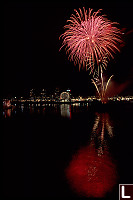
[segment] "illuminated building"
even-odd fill
[[[46,100],[47,95],[46,94],[46,89],[42,89],[41,94],[41,100]]]
[[[58,101],[60,98],[60,92],[59,88],[56,88],[54,92],[54,97],[55,101]]]
[[[31,101],[35,101],[36,97],[35,96],[35,91],[36,90],[32,89],[30,91],[30,99]]]

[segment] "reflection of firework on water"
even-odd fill
[[[106,127],[107,131],[110,137],[112,137],[113,136],[112,127],[110,124],[111,124],[108,113],[96,113],[96,117],[95,122],[93,127],[92,132],[97,134],[103,132],[102,130],[103,130],[106,125]]]
[[[108,137],[113,137],[113,133],[110,118],[109,120],[109,116],[108,113],[96,113],[96,116],[92,131],[92,136],[91,140],[95,138],[95,137],[99,139],[100,144],[98,150],[99,150],[98,153],[100,156],[103,152],[103,147],[105,147],[105,142],[106,144],[105,137],[105,133],[108,132],[106,133],[110,136]]]
[[[111,158],[109,155],[109,153],[104,151],[104,152],[105,153],[100,156],[98,156],[95,148],[94,145],[90,144],[91,145],[80,149],[73,157],[73,158],[68,167],[66,170],[66,175],[69,182],[74,191],[80,195],[80,196],[91,197],[100,198],[105,196],[107,192],[110,192],[116,183],[117,181],[116,167]]]
[[[79,64],[79,68],[80,70],[82,64],[86,69],[90,68],[93,73],[94,67],[95,69],[95,64],[98,66],[104,56],[106,55],[108,59],[113,58],[113,53],[114,53],[120,49],[120,45],[122,42],[121,36],[122,34],[119,28],[117,28],[118,23],[114,22],[112,22],[105,17],[104,15],[100,15],[100,13],[101,9],[100,9],[96,12],[92,13],[92,9],[89,9],[89,10],[88,14],[84,7],[83,8],[83,12],[79,7],[79,12],[76,10],[74,10],[76,14],[72,14],[69,20],[67,20],[68,24],[63,27],[67,30],[59,37],[62,37],[63,41],[62,47],[60,49],[64,46],[66,46],[66,51],[69,55],[69,59],[75,62],[73,63],[75,64]]]
[[[94,124],[92,130],[91,134],[90,143],[89,145],[78,150],[78,151],[73,157],[69,165],[66,170],[66,176],[69,183],[72,189],[80,196],[86,197],[103,198],[107,193],[112,191],[113,187],[116,185],[117,181],[117,173],[116,166],[108,150],[107,139],[108,138],[113,137],[113,133],[110,119],[108,113],[96,113],[96,116]]]

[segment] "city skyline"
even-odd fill
[[[15,96],[7,97],[3,98],[3,104],[10,102],[24,103],[28,102],[31,103],[48,103],[48,102],[53,104],[56,103],[66,103],[83,102],[88,102],[97,101],[101,101],[101,97],[93,95],[84,96],[82,95],[75,95],[69,88],[65,90],[57,88],[56,88],[52,90],[43,89],[37,90],[34,88],[33,88],[28,91],[28,95],[20,96]],[[133,101],[133,96],[131,95],[124,95],[126,96],[118,95],[111,95],[111,96],[107,98],[107,102],[110,101]]]

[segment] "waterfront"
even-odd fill
[[[8,109],[3,111],[3,120],[4,132],[3,136],[4,150],[4,197],[51,197],[55,198],[62,197],[76,198],[83,197],[84,200],[89,194],[84,193],[84,188],[77,185],[74,185],[75,181],[79,181],[81,177],[74,176],[70,173],[72,167],[79,163],[79,159],[72,161],[73,157],[80,158],[87,153],[83,154],[91,144],[92,140],[95,144],[95,151],[100,155],[108,153],[108,158],[104,158],[103,169],[106,169],[105,162],[114,163],[115,167],[115,171],[113,173],[113,168],[107,168],[110,170],[102,170],[100,167],[100,172],[104,175],[108,177],[108,172],[116,174],[116,179],[110,181],[108,185],[112,189],[105,193],[105,199],[113,200],[118,199],[118,183],[133,183],[132,174],[132,151],[133,153],[132,141],[133,137],[132,132],[132,119],[133,107],[132,103],[120,103],[118,104],[114,104],[110,107],[106,107],[102,109],[94,104],[89,103],[83,104],[78,103],[74,104],[46,104],[42,105],[30,104],[19,104],[13,109]],[[66,176],[66,169],[70,172]],[[97,185],[97,182],[92,181],[92,183]],[[93,153],[87,155],[92,157]],[[104,137],[102,135],[104,129]],[[97,156],[93,156],[95,160]],[[81,162],[85,162],[83,158]],[[101,195],[98,192],[97,195]]]
[[[66,1],[22,2],[4,2],[4,66],[2,67],[4,76],[2,95],[3,103],[2,117],[3,133],[2,139],[3,143],[3,199],[10,198],[24,199],[28,197],[38,199],[41,197],[45,199],[54,198],[62,199],[119,200],[119,184],[123,184],[122,185],[120,192],[123,199],[124,193],[128,197],[133,196],[123,185],[133,183],[132,168],[133,170],[133,130],[132,116],[133,110],[133,77],[132,54],[133,40],[132,13],[133,7],[129,1],[124,2],[80,1],[71,0],[70,2]]]

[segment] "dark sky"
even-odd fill
[[[87,0],[77,1],[71,0],[70,2],[65,0],[60,2],[55,0],[56,1],[32,2],[27,3],[23,2],[19,3],[15,2],[5,3],[4,10],[4,53],[3,86],[3,92],[4,96],[13,95],[22,95],[31,88],[52,88],[56,87],[65,88],[71,88],[73,92],[89,95],[95,94],[95,89],[91,82],[87,72],[83,70],[78,71],[78,66],[74,66],[72,62],[68,61],[64,48],[59,53],[59,49],[61,46],[61,41],[59,41],[59,37],[64,31],[63,27],[66,23],[74,9],[82,8],[84,6],[87,8],[94,8],[95,11],[102,8],[103,10],[102,14],[106,14],[109,20],[120,22],[121,28],[126,28],[126,33],[133,29],[133,6],[130,1],[109,3],[109,1],[101,2],[103,1],[91,1]],[[133,94],[132,90],[133,68],[132,57],[133,33],[126,34],[126,44],[121,53],[116,55],[115,60],[110,63],[106,72],[107,78],[114,73],[114,81],[118,86],[126,83],[126,87],[121,92],[121,94]]]

